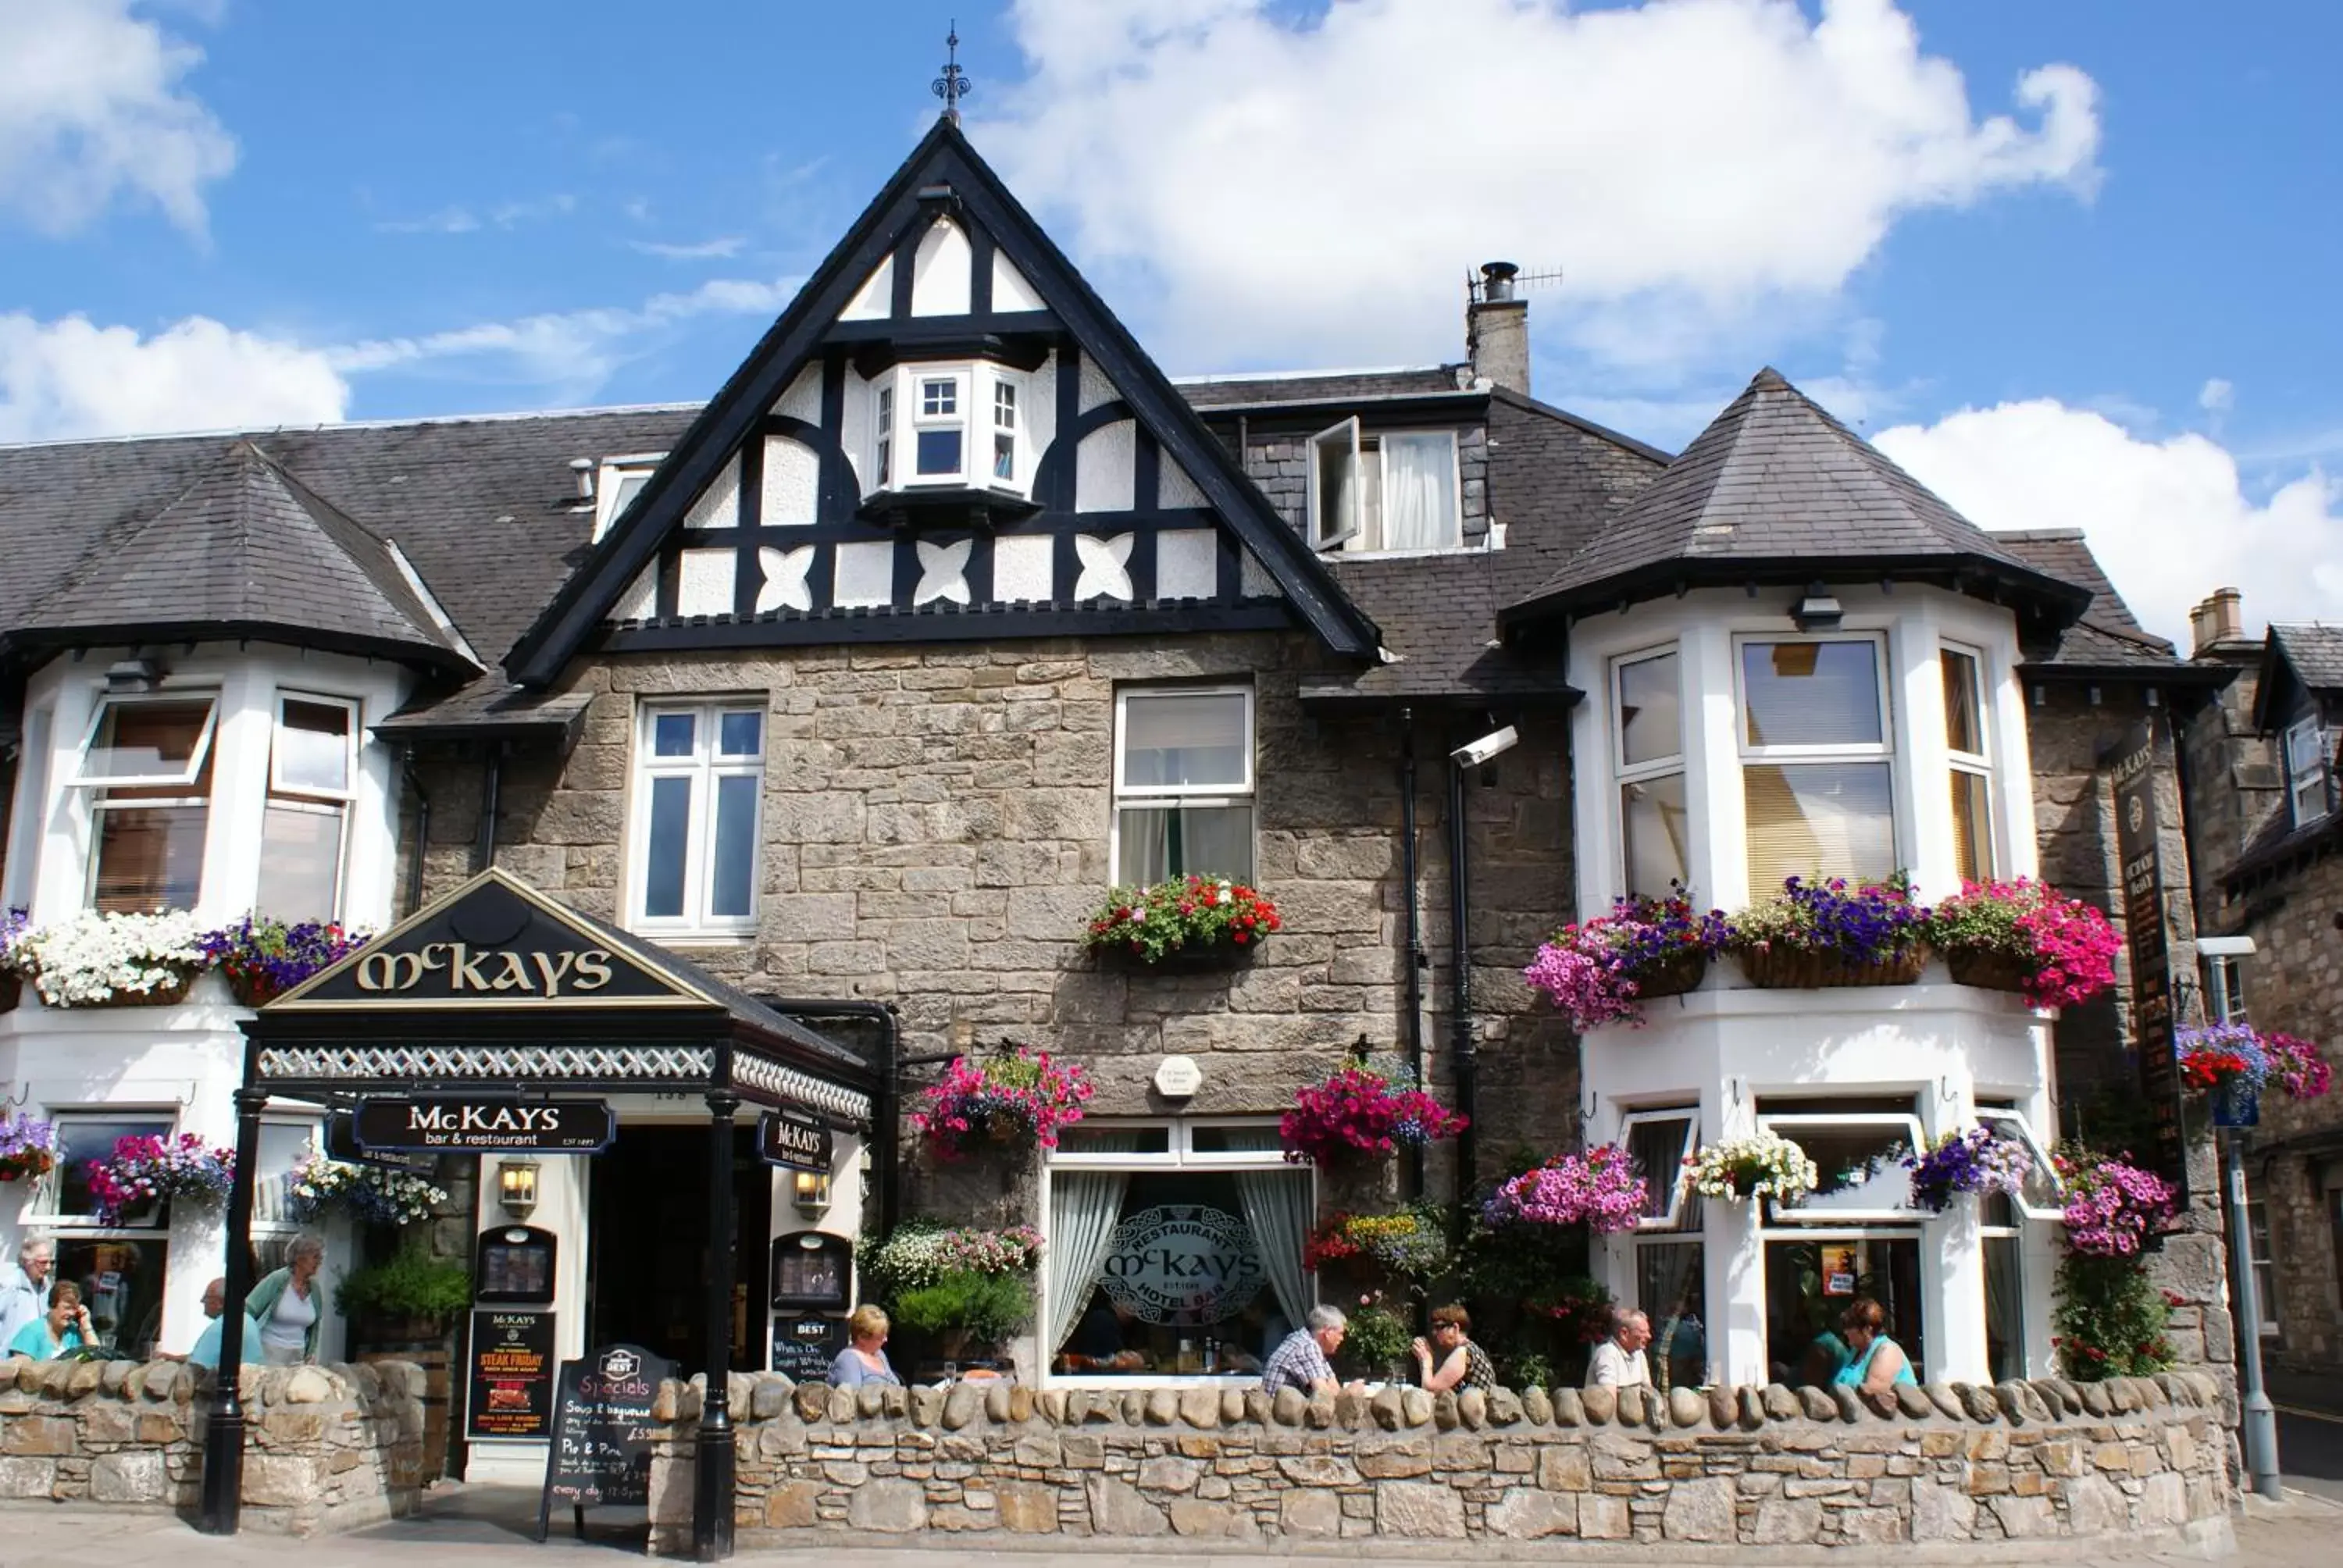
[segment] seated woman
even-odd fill
[[[1419,1385],[1429,1392],[1476,1389],[1485,1392],[1497,1386],[1493,1365],[1483,1349],[1469,1338],[1470,1319],[1463,1306],[1450,1303],[1432,1310],[1430,1339],[1417,1338],[1413,1342]]]
[[[52,1361],[68,1352],[81,1349],[95,1340],[95,1332],[78,1286],[68,1281],[55,1282],[45,1314],[23,1324],[5,1348],[5,1354],[26,1356],[35,1361]]]
[[[837,1387],[857,1387],[866,1384],[902,1386],[883,1349],[890,1329],[890,1318],[881,1309],[867,1303],[856,1309],[847,1320],[850,1343],[834,1358],[830,1372],[830,1382]]]
[[[1918,1383],[1905,1351],[1885,1332],[1886,1314],[1879,1302],[1868,1297],[1856,1297],[1841,1315],[1841,1329],[1853,1359],[1835,1374],[1835,1384],[1852,1387],[1864,1395],[1884,1395],[1899,1384],[1913,1385]]]

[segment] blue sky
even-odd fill
[[[1986,526],[2081,525],[2154,628],[2180,636],[2187,604],[2221,580],[2245,586],[2249,617],[2343,617],[2343,507],[2327,472],[2343,460],[2343,315],[2330,306],[2343,109],[2328,84],[2343,10],[2313,3],[2208,8],[2175,0],[1679,0],[1572,7],[1529,0],[1030,0],[869,5],[415,0],[393,9],[271,0],[8,0],[0,23],[0,439],[693,399],[714,388],[930,121],[946,19],[958,17],[972,136],[1171,372],[1432,362],[1461,355],[1460,278],[1492,256],[1564,274],[1531,295],[1539,395],[1661,444],[1677,447],[1770,361]]]

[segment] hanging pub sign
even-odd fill
[[[2155,791],[2156,730],[2152,720],[2143,720],[2127,735],[2111,761],[2123,910],[2131,976],[2132,1028],[2140,1079],[2153,1122],[2153,1148],[2157,1173],[2175,1184],[2184,1211],[2188,1196],[2182,1080],[2177,1067],[2158,812]]]
[[[830,1171],[833,1160],[832,1133],[828,1124],[809,1112],[792,1109],[764,1111],[759,1124],[759,1151],[765,1162],[787,1169],[821,1172]]]
[[[509,1095],[460,1095],[360,1101],[354,1114],[354,1132],[359,1145],[369,1151],[510,1152],[592,1153],[607,1149],[615,1135],[615,1117],[605,1101],[575,1100],[527,1101]]]
[[[661,1382],[674,1376],[674,1364],[635,1345],[618,1344],[596,1348],[582,1359],[560,1363],[536,1538],[546,1540],[551,1508],[558,1503],[572,1507],[574,1529],[582,1537],[584,1510],[590,1506],[649,1507],[652,1441],[657,1428],[652,1411]]]
[[[548,1434],[554,1392],[555,1314],[543,1311],[488,1309],[474,1312],[470,1344],[468,1433],[475,1438],[542,1439]]]

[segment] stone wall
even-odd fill
[[[19,1359],[0,1363],[0,1501],[22,1504],[31,1501],[188,1511],[199,1503],[203,1442],[213,1386],[210,1374],[178,1362],[35,1362]],[[240,1521],[246,1529],[296,1534],[352,1528],[417,1510],[423,1476],[420,1372],[411,1365],[395,1363],[246,1370],[242,1391],[247,1429]]]
[[[1414,1389],[1316,1399],[1205,1387],[1106,1392],[1007,1387],[835,1390],[769,1377],[739,1379],[737,1523],[743,1545],[868,1543],[873,1535],[1186,1537],[1251,1542],[1576,1540],[1865,1547],[1886,1543],[2183,1536],[2207,1547],[2227,1545],[2230,1496],[2212,1380],[2194,1373],[2077,1386],[2056,1382],[1909,1389],[1873,1408],[1844,1390],[1589,1391],[1432,1394]],[[695,1388],[669,1384],[662,1409],[676,1419],[653,1460],[654,1543],[664,1551],[689,1547]]]

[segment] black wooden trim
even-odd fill
[[[762,538],[761,508],[765,441],[760,434],[743,444],[739,462],[739,497],[735,524],[739,530],[735,557],[734,614],[745,616],[754,613],[756,598],[762,582],[762,570],[758,550]]]
[[[922,204],[913,223],[898,240],[893,252],[894,265],[891,276],[890,317],[898,322],[911,318],[917,251],[934,223],[932,216]]]
[[[1058,336],[1065,327],[1055,313],[1047,309],[995,313],[987,307],[965,314],[910,317],[900,320],[880,319],[840,320],[830,324],[821,339],[825,346],[890,347],[919,351],[903,354],[902,357],[921,357],[940,345],[954,345],[984,338],[1019,338],[1033,335]]]
[[[993,315],[993,266],[996,246],[990,233],[980,225],[964,224],[964,230],[969,237],[971,250],[970,315],[980,317]]]
[[[824,356],[820,408],[824,441],[821,447],[820,477],[817,518],[825,523],[841,520],[851,513],[859,488],[852,466],[842,447],[843,413],[845,392],[845,362],[842,355],[833,353]]]
[[[1037,494],[1041,494],[1041,478],[1046,474],[1052,487],[1047,492],[1052,509],[1071,513],[1075,508],[1076,451],[1080,437],[1081,349],[1070,339],[1060,345],[1056,367],[1055,403],[1055,436],[1037,471]]]
[[[726,650],[762,647],[869,643],[958,642],[1151,633],[1169,634],[1299,628],[1286,600],[1227,605],[1199,601],[1116,608],[1118,602],[1094,599],[1080,604],[958,606],[941,601],[912,610],[881,608],[834,610],[809,615],[773,611],[746,621],[710,616],[607,628],[597,642],[601,650],[613,653]]]

